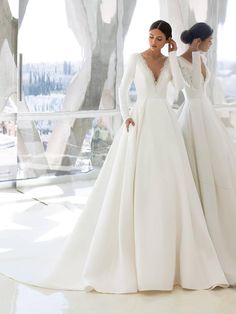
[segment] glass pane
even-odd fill
[[[234,40],[235,36],[234,35],[236,22],[235,21],[235,15],[234,13],[236,9],[236,2],[233,0],[228,0],[227,6],[226,17],[225,22],[219,26],[218,33],[218,39],[217,37],[218,45],[217,56],[218,60],[218,64],[217,75],[223,88],[223,90],[218,89],[220,102],[224,97],[227,102],[236,102],[236,88],[235,90],[236,82],[236,45],[234,44]]]
[[[94,12],[87,13],[82,12],[83,7],[79,8],[72,14],[73,6],[78,4],[63,0],[41,0],[39,1],[29,0],[19,32],[19,53],[23,53],[23,72],[22,77],[24,97],[20,107],[20,111],[41,112],[70,111],[86,110],[109,109],[114,109],[116,95],[115,91],[116,81],[116,59],[114,51],[117,47],[114,43],[114,49],[108,49],[107,45],[110,41],[108,29],[112,30],[112,24],[108,17],[103,17],[105,21],[96,18],[93,22],[82,20],[90,18],[90,13],[94,15]],[[97,10],[97,14],[107,14],[106,9]],[[116,15],[116,9],[114,6],[111,13]],[[95,22],[98,25],[91,25]],[[83,8],[91,10],[92,8]],[[78,18],[74,17],[78,14]]]
[[[0,182],[11,180],[16,180],[17,164],[17,156],[16,133],[16,124],[14,120],[4,121],[0,121]]]
[[[24,121],[22,120],[18,122],[18,156],[19,162],[17,179],[39,178],[75,174],[73,175],[88,174],[92,172],[97,175],[102,166],[113,140],[114,135],[119,123],[120,118],[109,116],[101,116],[97,118],[85,118],[72,120],[71,118],[60,120],[48,120]],[[69,137],[69,140],[64,142],[62,138],[56,136],[57,131],[63,129],[65,133],[69,130],[72,122],[74,126]],[[20,150],[20,146],[25,148]]]
[[[68,27],[64,0],[45,0],[39,1],[29,0],[24,17],[19,32],[19,52],[23,54],[23,89],[26,105],[29,111],[34,112],[48,112],[59,111],[63,108],[63,103],[68,85],[73,77],[77,72],[79,68],[79,61],[81,61],[81,49],[75,37],[72,32]],[[24,106],[21,110],[25,111]]]

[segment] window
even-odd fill
[[[219,98],[221,102],[223,97],[222,94],[223,94],[227,102],[236,102],[236,88],[235,90],[236,82],[236,49],[234,31],[235,33],[235,16],[234,12],[236,11],[236,2],[233,0],[229,0],[227,6],[226,17],[224,23],[219,26],[218,33],[218,46],[217,55],[218,61],[217,76],[220,81],[223,88],[224,89],[220,91]]]

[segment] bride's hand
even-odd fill
[[[127,132],[129,132],[129,127],[131,123],[134,127],[135,125],[135,123],[132,118],[129,118],[125,121]]]
[[[170,40],[169,38],[168,47],[168,51],[170,52],[178,50],[177,49],[177,45],[175,41],[171,38]]]
[[[199,46],[201,43],[201,39],[199,38],[195,38],[192,42],[190,46],[191,50],[194,51],[198,51],[199,50]]]

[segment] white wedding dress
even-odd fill
[[[175,53],[172,52],[166,61],[157,82],[141,54],[132,54],[120,85],[120,98],[124,120],[129,116],[128,105],[128,90],[133,79],[137,90],[138,99],[130,114],[135,122],[135,127],[131,126],[128,134],[124,123],[115,138],[86,207],[60,254],[52,255],[53,247],[47,256],[37,256],[39,258],[25,259],[25,269],[17,267],[18,261],[11,262],[6,253],[0,255],[0,272],[24,282],[55,289],[92,290],[107,293],[130,293],[147,290],[172,290],[175,284],[187,289],[205,289],[217,286],[229,286],[227,282],[208,232],[200,202],[194,182],[182,136],[175,113],[171,109],[166,101],[168,83],[172,80],[177,87],[180,71]]]
[[[207,87],[210,77],[209,69],[207,67],[206,58],[198,52],[193,52],[192,64],[182,57],[179,57],[179,62],[185,82],[185,90],[186,102],[179,117],[179,122],[182,128],[183,133],[192,171],[202,204],[209,231],[227,279],[231,285],[236,285],[236,154],[231,141],[223,124],[216,114],[212,104],[207,95]],[[201,61],[204,65],[206,70],[206,78],[203,77],[201,69]]]

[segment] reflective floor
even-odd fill
[[[102,294],[94,292],[90,293],[73,291],[56,291],[36,288],[31,286],[27,286],[0,275],[0,314],[236,314],[236,289],[222,289],[218,288],[212,291],[205,290],[201,291],[190,291],[177,288],[171,292],[152,292],[123,295]],[[53,237],[68,233],[78,213],[78,207],[83,206],[89,193],[89,189],[86,184],[86,188],[74,185],[73,194],[71,191],[71,182],[70,185],[57,186],[49,190],[45,187],[29,190],[25,190],[25,195],[14,190],[0,190],[0,232],[7,229],[17,230],[17,232],[21,232],[23,221],[11,219],[19,213],[26,213],[34,211],[39,222],[50,214],[53,219],[54,232]],[[55,202],[67,205],[67,210],[62,210],[55,215],[51,211],[50,204]],[[40,203],[36,198],[41,199]],[[77,197],[81,194],[81,198]]]
[[[36,288],[19,284],[9,279],[0,276],[0,313],[3,314],[95,314],[189,314],[235,314],[236,302],[236,290],[230,289],[217,289],[213,291],[187,291],[179,288],[171,292],[153,292],[124,295],[113,295],[94,293],[59,291],[53,291]]]

